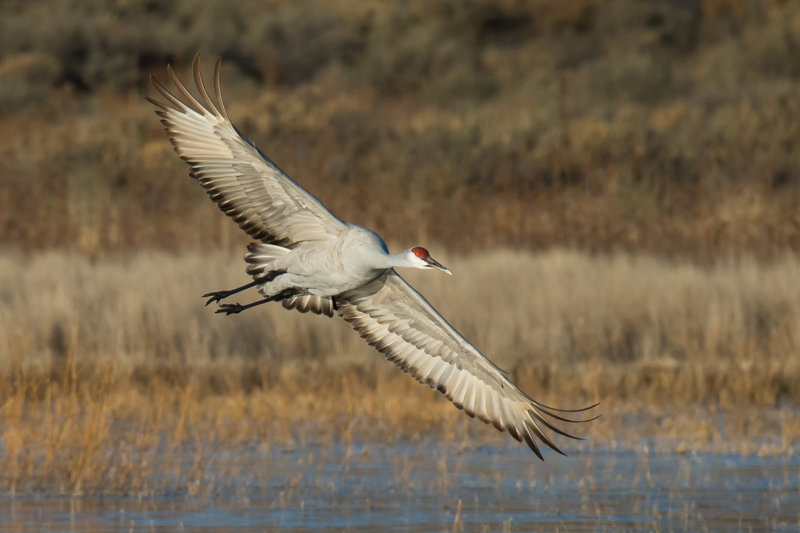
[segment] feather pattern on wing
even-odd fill
[[[544,428],[568,437],[577,438],[554,426],[556,421],[581,422],[585,420],[571,420],[554,413],[555,409],[549,408],[530,398],[513,384],[500,369],[458,333],[429,303],[392,269],[368,284],[336,297],[338,312],[366,341],[384,354],[387,359],[420,381],[439,391],[470,416],[492,424],[500,431],[506,430],[518,441],[524,441],[541,458],[541,453],[534,436],[559,453],[563,453],[545,432]]]
[[[217,62],[214,75],[217,101],[215,106],[204,86],[199,67],[198,55],[193,64],[194,77],[204,105],[195,99],[169,67],[169,75],[182,96],[182,100],[171,93],[156,80],[152,79],[154,85],[167,102],[147,99],[159,108],[157,112],[178,155],[189,164],[191,176],[199,181],[213,201],[243,229],[254,238],[266,243],[292,247],[298,242],[331,239],[347,226],[326,209],[322,203],[284,173],[237,130],[229,119],[220,94],[220,63]]]

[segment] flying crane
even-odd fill
[[[465,339],[394,269],[401,267],[438,270],[451,275],[451,271],[431,257],[425,248],[417,246],[392,255],[375,231],[341,221],[316,198],[288,176],[234,127],[221,98],[219,59],[214,74],[216,103],[209,96],[200,74],[199,55],[194,57],[193,74],[202,103],[192,95],[168,65],[167,71],[183,100],[150,77],[165,103],[150,98],[177,154],[190,166],[190,176],[198,181],[218,207],[255,240],[247,247],[246,271],[254,281],[237,288],[207,293],[207,304],[218,302],[217,313],[232,314],[269,302],[281,302],[284,308],[330,316],[338,314],[386,358],[419,381],[444,394],[455,406],[525,443],[542,459],[535,437],[554,450],[564,454],[543,429],[571,438],[578,439],[555,424],[586,422],[595,419],[569,419],[566,414],[587,411],[598,404],[575,410],[553,409],[529,397],[510,381],[503,371]],[[264,297],[247,305],[222,302],[228,297],[253,287]]]

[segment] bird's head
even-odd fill
[[[426,248],[417,246],[409,249],[406,252],[408,262],[408,266],[415,268],[432,268],[443,271],[448,274],[452,275],[452,272],[441,264],[432,258]]]

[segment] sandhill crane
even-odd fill
[[[217,301],[218,313],[233,314],[267,302],[280,301],[285,308],[331,316],[336,312],[390,361],[421,382],[442,393],[459,408],[502,431],[506,430],[518,441],[524,441],[542,459],[535,436],[552,449],[564,454],[542,428],[572,438],[577,438],[556,426],[556,421],[573,423],[591,421],[567,418],[563,413],[584,412],[598,404],[575,410],[554,409],[533,400],[512,383],[497,366],[467,341],[416,291],[394,269],[399,267],[434,269],[450,274],[449,270],[432,258],[425,248],[418,246],[391,255],[382,239],[371,230],[342,221],[325,208],[321,202],[292,180],[234,127],[223,104],[220,87],[220,60],[216,64],[214,75],[216,103],[212,101],[204,85],[196,55],[192,69],[201,100],[195,99],[168,65],[168,74],[184,100],[178,98],[151,76],[152,83],[167,102],[150,99],[177,153],[190,167],[190,176],[199,181],[213,201],[256,241],[248,246],[246,271],[254,281],[234,289],[208,293],[206,305]],[[253,287],[265,298],[249,304],[221,303],[227,297]]]

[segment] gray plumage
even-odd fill
[[[501,370],[456,331],[444,318],[395,271],[395,267],[430,268],[451,273],[419,246],[391,255],[381,237],[368,229],[343,222],[327,210],[320,201],[298,185],[235,129],[221,100],[219,60],[214,73],[216,101],[212,100],[203,84],[197,56],[192,69],[201,100],[194,98],[168,66],[167,71],[183,99],[176,97],[153,78],[153,84],[167,102],[147,99],[154,104],[176,152],[190,167],[190,175],[199,181],[213,201],[256,241],[250,244],[245,259],[252,283],[233,290],[210,293],[208,303],[222,300],[244,289],[254,286],[265,299],[245,306],[221,303],[218,312],[231,314],[267,301],[281,301],[285,308],[331,316],[337,311],[363,338],[403,370],[442,393],[463,411],[526,443],[541,458],[536,438],[563,454],[544,429],[576,439],[556,426],[556,422],[584,422],[559,415],[564,412],[535,402],[512,383]],[[586,411],[592,406],[568,412]]]

